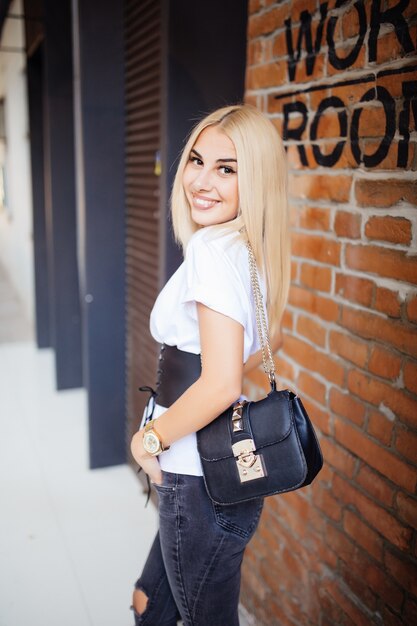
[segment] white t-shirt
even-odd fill
[[[184,261],[163,288],[154,304],[150,318],[150,332],[157,342],[177,347],[182,350],[196,354],[201,353],[196,301],[199,302],[239,322],[244,327],[244,363],[252,353],[260,349],[256,325],[255,308],[250,279],[248,253],[244,242],[240,240],[237,233],[215,234],[210,226],[196,231],[188,242]],[[196,475],[203,475],[197,448],[196,433],[192,434],[174,442],[169,449],[158,457],[162,469],[169,472]],[[153,418],[158,417],[167,409],[156,404]],[[259,276],[261,290],[266,303],[265,287],[261,276]]]

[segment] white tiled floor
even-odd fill
[[[51,350],[37,350],[32,342],[0,343],[0,626],[130,626],[133,622],[129,609],[132,585],[140,571],[156,529],[157,522],[155,508],[150,504],[144,509],[145,497],[132,469],[125,465],[99,470],[88,470],[87,439],[86,395],[84,390],[62,391],[58,393],[54,390],[53,354]]]

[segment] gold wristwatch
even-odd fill
[[[146,452],[152,456],[156,456],[160,454],[160,453],[169,449],[169,446],[164,446],[160,436],[157,432],[154,427],[155,420],[150,420],[145,426],[144,430],[143,439],[143,445]]]

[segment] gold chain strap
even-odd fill
[[[258,271],[255,258],[252,247],[249,241],[245,241],[248,251],[250,275],[255,303],[255,309],[257,329],[262,352],[263,368],[268,377],[271,384],[275,383],[275,367],[273,359],[267,322],[263,302],[263,298],[259,283]]]

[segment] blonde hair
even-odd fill
[[[278,327],[287,301],[290,279],[290,261],[289,222],[287,192],[287,167],[286,156],[283,144],[274,126],[267,117],[254,107],[249,105],[237,105],[218,109],[201,120],[191,132],[182,153],[174,181],[171,200],[172,223],[177,242],[185,249],[188,242],[193,233],[200,228],[191,218],[191,208],[186,197],[182,182],[184,169],[189,159],[189,155],[201,132],[209,126],[216,126],[230,138],[235,147],[238,165],[239,212],[236,218],[215,227],[222,230],[239,231],[242,237],[249,239],[254,252],[257,264],[266,282],[267,292],[267,310],[271,336]]]

